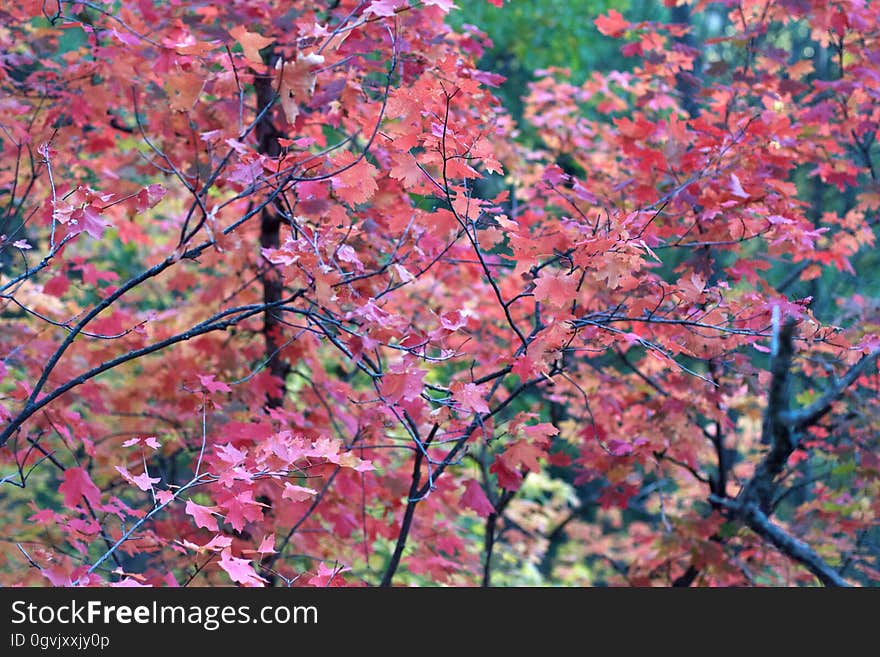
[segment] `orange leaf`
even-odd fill
[[[229,33],[241,46],[243,50],[245,58],[252,62],[262,64],[263,61],[259,53],[259,51],[273,43],[274,39],[268,38],[254,32],[247,31],[244,27],[239,25],[229,31]]]
[[[615,38],[622,36],[630,24],[618,11],[611,9],[607,15],[600,16],[595,20],[595,24],[600,33],[607,36]]]
[[[546,271],[541,273],[535,284],[534,294],[536,299],[550,307],[560,309],[569,304],[575,296],[578,282],[577,278],[566,274],[562,272],[552,273]]]
[[[351,153],[336,164],[340,168],[347,167],[332,178],[332,187],[341,199],[351,204],[363,203],[369,200],[378,189],[375,178],[377,172],[374,166],[362,158],[354,164],[350,166]]]
[[[541,457],[545,456],[544,451],[526,440],[522,439],[510,445],[505,452],[501,455],[501,459],[511,468],[516,468],[522,466],[531,471],[536,472],[540,471],[541,467],[537,459]]]
[[[172,110],[181,111],[188,111],[192,109],[198,99],[204,84],[204,79],[200,76],[196,74],[182,71],[178,72],[169,76],[166,80],[164,88],[169,98],[169,106]]]
[[[403,182],[404,187],[408,190],[412,189],[419,183],[425,179],[423,172],[419,167],[416,158],[407,151],[391,155],[394,163],[390,171],[390,176]]]
[[[315,68],[324,62],[324,56],[311,53],[303,56],[299,56],[293,61],[284,62],[280,59],[276,67],[280,72],[281,78],[279,88],[280,100],[287,122],[293,125],[299,113],[299,104],[303,103],[313,94],[316,80]]]

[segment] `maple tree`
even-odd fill
[[[727,32],[688,46],[689,23],[631,22],[616,9],[592,18],[634,66],[575,83],[564,68],[541,70],[525,96],[523,118],[537,138],[529,143],[493,92],[503,77],[477,68],[490,40],[474,26],[454,32],[444,24],[451,0],[335,0],[331,2],[111,3],[28,0],[0,11],[1,233],[0,416],[1,582],[37,585],[341,585],[542,583],[636,585],[864,584],[878,581],[878,304],[871,295],[852,294],[833,302],[802,293],[830,276],[865,276],[879,203],[876,166],[880,25],[869,3],[768,0],[723,3]],[[792,38],[796,33],[826,56],[820,71]],[[700,0],[690,7],[693,16],[719,9]]]

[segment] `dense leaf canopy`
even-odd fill
[[[380,0],[195,2],[26,0],[0,8],[0,537],[0,583],[36,585],[273,586],[384,585],[856,585],[878,583],[880,286],[875,279],[880,105],[880,20],[871,3],[775,0],[635,6],[597,2],[470,3],[460,15],[451,0]]]

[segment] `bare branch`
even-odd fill
[[[842,397],[847,388],[851,385],[875,363],[880,355],[880,348],[876,348],[864,356],[839,379],[835,380],[831,388],[809,405],[790,412],[785,412],[780,415],[780,420],[791,426],[795,431],[799,432],[817,423],[823,416],[829,412],[833,403]]]

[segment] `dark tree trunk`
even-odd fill
[[[264,323],[263,330],[265,345],[264,351],[270,374],[282,382],[282,388],[279,394],[268,394],[267,399],[267,407],[279,407],[283,405],[285,394],[285,382],[291,366],[278,352],[282,343],[281,326],[274,308],[268,308],[264,313]],[[272,110],[264,112],[256,128],[259,152],[271,156],[276,156],[280,154],[278,138],[286,136],[272,123]],[[280,234],[283,218],[274,205],[267,205],[261,214],[260,244],[262,248],[278,248],[280,244]],[[266,267],[261,276],[264,304],[275,303],[282,299],[283,291],[283,280],[277,268],[270,263],[265,263]],[[275,94],[272,77],[267,75],[257,75],[254,82],[257,96],[257,112],[262,113],[265,108],[272,104]],[[273,55],[268,62],[272,71]]]

